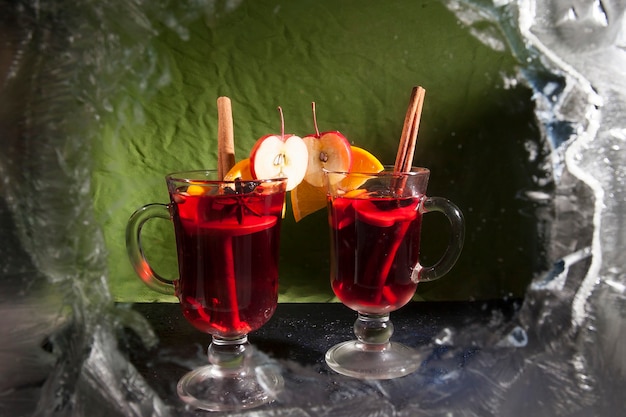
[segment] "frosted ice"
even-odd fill
[[[524,329],[519,326],[515,326],[511,332],[506,335],[506,337],[496,344],[499,347],[508,347],[519,348],[524,347],[528,344],[528,340],[527,335]]]
[[[467,1],[444,2],[479,40],[495,50],[511,49],[523,65],[517,78],[508,78],[507,84],[525,83],[533,89],[536,115],[553,152],[556,221],[552,228],[551,253],[555,266],[533,282],[522,307],[512,322],[496,317],[487,325],[443,329],[426,352],[432,358],[409,380],[422,388],[416,398],[398,400],[393,387],[403,381],[371,382],[341,380],[341,391],[327,393],[329,380],[294,363],[284,363],[287,382],[299,389],[286,392],[271,411],[252,411],[241,415],[411,415],[498,416],[521,415],[548,416],[616,415],[623,412],[623,391],[626,386],[626,275],[622,250],[626,247],[626,119],[626,76],[626,26],[624,1]],[[54,54],[64,48],[52,37],[38,41],[39,56],[28,52],[33,43],[32,25],[44,24],[48,12],[62,3],[33,1],[0,6],[4,45],[0,96],[18,91],[35,95],[34,104],[48,107],[29,109],[20,138],[9,126],[3,125],[3,148],[0,157],[0,224],[4,243],[0,250],[2,285],[16,292],[0,291],[0,312],[5,322],[17,325],[0,329],[0,415],[166,416],[173,413],[118,350],[116,333],[122,326],[132,327],[148,347],[156,341],[146,321],[129,310],[113,307],[105,284],[103,242],[88,205],[89,183],[81,180],[87,177],[90,131],[81,121],[115,110],[105,98],[107,86],[95,85],[92,72],[108,73],[113,81],[120,65],[139,56],[145,57],[140,90],[149,95],[151,86],[166,84],[171,74],[141,41],[122,46],[109,24],[121,17],[128,35],[140,38],[155,35],[149,19],[156,16],[183,39],[189,37],[184,22],[201,11],[210,22],[221,2],[193,2],[166,15],[142,2],[128,2],[128,13],[119,17],[114,6],[88,1],[70,6],[69,16],[83,22],[78,31],[65,39],[84,55]],[[43,66],[46,59],[55,59],[59,67],[41,80],[28,80],[28,68]],[[110,37],[94,50],[87,35],[94,26]],[[74,221],[71,225],[51,223],[48,206]],[[537,190],[525,190],[527,198],[542,202],[547,197],[538,178]],[[3,120],[12,120],[20,106],[3,106]],[[473,356],[460,372],[457,356]],[[222,7],[226,13],[242,3],[233,0]],[[46,334],[49,338],[42,350],[36,335]],[[73,84],[57,76],[65,73],[76,75]],[[135,118],[142,118],[141,107],[133,107]],[[75,115],[71,127],[65,121],[67,113]],[[67,201],[58,201],[58,193],[71,195]],[[45,83],[43,91],[29,82]],[[34,236],[49,243],[37,246]],[[28,161],[39,161],[45,172]]]

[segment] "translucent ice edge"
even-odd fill
[[[519,26],[522,36],[529,42],[530,46],[535,48],[568,76],[587,98],[586,120],[587,126],[582,125],[576,133],[576,139],[565,149],[565,163],[570,172],[590,187],[595,197],[595,203],[593,219],[593,236],[592,245],[590,249],[592,258],[591,264],[574,298],[572,305],[572,320],[576,326],[581,326],[587,316],[585,306],[599,274],[602,261],[602,254],[600,236],[600,225],[604,192],[602,185],[597,179],[586,170],[578,165],[574,156],[582,152],[596,136],[600,127],[601,113],[600,109],[603,103],[603,99],[594,89],[589,81],[572,66],[567,63],[540,41],[538,37],[533,34],[532,28],[536,18],[537,2],[533,0],[520,0],[519,5]],[[573,259],[578,260],[580,259],[574,254]]]
[[[597,281],[602,263],[601,223],[605,193],[602,182],[587,168],[580,165],[580,155],[589,149],[598,134],[604,101],[588,79],[573,65],[548,46],[535,32],[546,34],[536,27],[546,16],[538,16],[538,10],[557,8],[566,2],[538,2],[534,0],[504,1],[487,2],[470,0],[464,2],[450,1],[446,3],[462,22],[470,26],[477,39],[496,49],[503,49],[506,43],[522,65],[520,71],[521,81],[529,85],[535,93],[533,98],[536,104],[536,115],[545,135],[552,147],[552,161],[557,188],[562,172],[566,169],[591,189],[594,196],[593,219],[593,234],[591,246],[563,257],[555,262],[555,268],[591,257],[591,263],[571,302],[572,316],[572,326],[581,326],[588,316],[586,306]],[[563,282],[546,286],[546,279],[559,279],[563,281],[567,275],[567,269],[558,274],[550,271],[531,286],[530,290],[554,288],[563,288]],[[584,110],[579,113],[568,110],[568,105],[575,100],[579,96],[584,102]],[[562,86],[541,78],[541,74],[552,73],[563,79]],[[479,24],[486,21],[495,24],[500,31],[478,30]],[[594,3],[594,17],[605,12],[601,4]],[[557,123],[569,125],[569,129],[552,129]],[[574,6],[566,9],[569,16],[575,15]],[[609,21],[606,16],[600,20]]]

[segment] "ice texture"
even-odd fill
[[[542,192],[541,178],[525,196],[540,205],[548,203],[555,214],[549,238],[553,268],[535,279],[513,321],[495,317],[489,324],[444,329],[433,339],[432,358],[410,379],[421,388],[418,398],[396,398],[394,386],[404,381],[370,382],[341,380],[341,390],[328,393],[333,379],[285,361],[286,382],[302,389],[287,392],[271,411],[250,411],[241,415],[346,415],[563,416],[620,415],[624,408],[623,392],[626,385],[626,275],[622,250],[626,247],[626,77],[626,26],[624,1],[444,1],[478,39],[495,50],[510,48],[521,64],[518,76],[507,80],[509,84],[524,83],[532,88],[537,119],[550,146],[555,196]],[[161,9],[159,2],[125,2],[122,14],[118,5],[86,0],[75,3],[27,1],[0,4],[0,106],[1,112],[0,197],[0,311],[4,320],[0,332],[0,416],[163,416],[173,414],[117,347],[117,334],[122,327],[132,327],[148,347],[157,341],[143,317],[112,303],[106,284],[105,247],[90,204],[90,147],[100,115],[113,111],[107,97],[123,67],[142,70],[140,90],[149,95],[150,86],[168,82],[145,43],[119,40],[153,36],[155,20],[186,37],[185,21],[200,12],[209,20],[239,6],[240,2],[197,1]],[[481,350],[459,368],[456,361],[469,345]],[[106,74],[110,84],[98,85],[98,75]]]

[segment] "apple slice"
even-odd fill
[[[266,135],[257,140],[250,153],[250,169],[252,176],[256,179],[265,179],[283,177],[287,178],[287,192],[296,187],[303,179],[307,169],[308,158],[308,152],[307,147],[302,138],[298,136],[284,133],[284,120],[282,110],[279,106],[281,117],[281,135]]]
[[[319,187],[323,186],[323,169],[349,172],[352,165],[352,155],[350,143],[344,135],[337,131],[331,131],[320,133],[317,124],[315,108],[315,104],[313,101],[312,106],[314,124],[316,133],[302,138],[308,149],[308,161],[307,168],[304,180],[315,187]]]
[[[287,191],[293,189],[301,182],[304,177],[308,160],[308,156],[307,147],[300,137],[293,135],[278,136],[276,135],[267,135],[257,140],[251,151],[250,160],[250,169],[252,174],[255,179],[264,179],[282,177],[287,177]]]

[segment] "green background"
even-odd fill
[[[517,77],[518,64],[508,50],[494,50],[481,42],[439,1],[243,1],[233,9],[220,8],[199,13],[182,30],[160,21],[150,23],[156,31],[141,57],[132,64],[145,71],[137,76],[133,67],[122,69],[130,74],[115,96],[100,139],[94,146],[93,190],[96,214],[103,227],[109,255],[109,284],[116,301],[174,300],[148,290],[135,275],[126,256],[124,239],[125,225],[132,212],[146,203],[168,201],[164,175],[172,171],[216,167],[217,97],[225,94],[232,99],[237,160],[245,158],[256,140],[264,134],[281,132],[277,105],[283,108],[287,132],[303,136],[314,131],[310,107],[315,100],[320,130],[340,130],[352,144],[371,150],[384,164],[393,163],[412,86],[423,85],[427,93],[414,163],[432,169],[429,194],[448,197],[465,213],[467,234],[464,251],[454,270],[438,282],[420,284],[416,298],[430,300],[489,299],[522,295],[531,277],[544,267],[545,256],[540,237],[544,221],[537,220],[536,207],[520,196],[539,177],[549,177],[542,166],[547,152],[535,123],[530,88],[506,81]],[[283,226],[280,272],[280,301],[329,301],[333,299],[328,277],[328,235],[325,211],[317,212],[296,224],[289,212]],[[153,220],[146,225],[143,238],[148,257],[162,275],[174,276],[177,272],[172,227],[167,221]],[[423,234],[423,264],[431,263],[446,245],[446,223],[435,214],[426,216]]]

